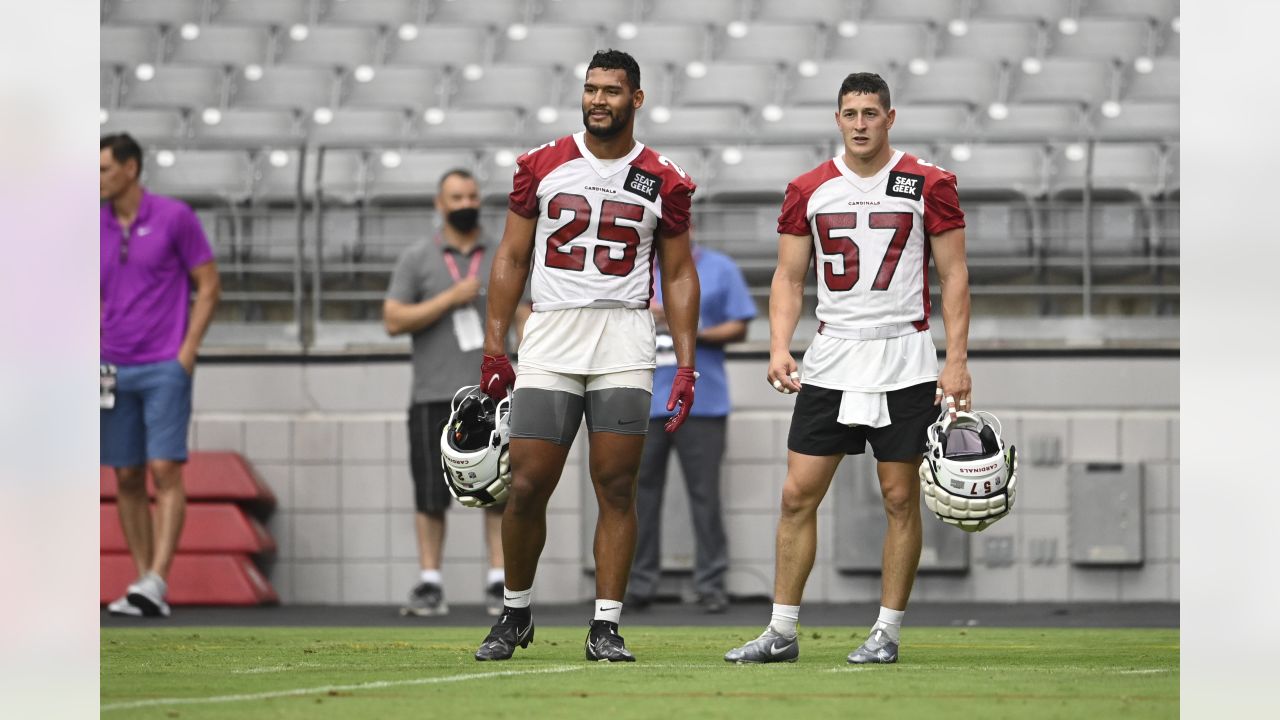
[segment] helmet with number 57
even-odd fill
[[[507,495],[511,479],[509,459],[509,427],[510,397],[496,403],[476,386],[467,386],[458,390],[451,403],[452,413],[443,429],[440,443],[442,464],[449,491],[459,502],[469,507],[486,507],[501,502]]]
[[[941,418],[927,429],[925,458],[919,470],[922,493],[927,507],[944,522],[968,532],[981,531],[1009,513],[1014,503],[1017,478],[1017,460],[1015,448],[1010,444],[1006,449],[999,420],[986,411],[958,412],[953,421],[944,407]]]

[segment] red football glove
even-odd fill
[[[495,401],[500,401],[505,398],[509,389],[514,385],[516,374],[505,354],[496,356],[484,355],[481,368],[480,390],[491,397]]]
[[[677,369],[667,407],[667,411],[674,411],[679,403],[679,410],[666,424],[664,429],[668,432],[675,432],[683,423],[688,416],[694,401],[694,385],[698,375],[692,368],[682,367]]]

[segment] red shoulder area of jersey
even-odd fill
[[[639,155],[631,162],[632,166],[662,178],[660,193],[665,197],[669,196],[676,192],[691,194],[696,188],[696,184],[691,176],[682,167],[649,146],[645,146]]]
[[[926,196],[934,184],[940,181],[949,180],[954,185],[956,176],[951,172],[926,161],[922,161],[915,156],[904,152],[902,157],[892,170],[924,176],[924,191]]]
[[[562,164],[582,156],[573,137],[569,135],[554,140],[528,151],[517,159],[517,164],[526,166],[533,175],[539,180],[545,177]]]
[[[790,183],[806,198],[811,195],[819,187],[833,178],[839,177],[841,173],[835,164],[835,160],[829,158],[813,169],[795,178]]]

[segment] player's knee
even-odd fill
[[[545,509],[551,493],[544,489],[542,484],[527,476],[513,474],[511,485],[509,489],[507,502],[515,513],[520,514],[535,512],[541,509]]]
[[[908,488],[890,488],[882,491],[883,502],[887,514],[894,519],[907,519],[919,512],[917,495]]]
[[[797,483],[788,481],[783,488],[781,503],[781,512],[786,515],[795,515],[815,512],[822,499],[820,495],[810,492]]]
[[[619,512],[628,512],[634,507],[635,497],[635,484],[632,480],[632,476],[626,475],[619,475],[598,480],[599,488],[598,495],[601,506]]]

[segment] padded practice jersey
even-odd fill
[[[588,153],[581,131],[532,150],[518,159],[509,202],[510,210],[526,218],[537,217],[531,275],[531,292],[534,312],[584,307],[647,308],[651,295],[655,232],[675,236],[689,229],[691,196],[697,186],[679,166],[639,142],[622,159],[601,161]]]

